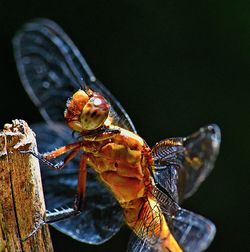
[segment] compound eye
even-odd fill
[[[74,93],[72,97],[67,102],[66,111],[65,109],[64,116],[69,127],[75,131],[81,132],[83,130],[81,124],[79,120],[81,114],[84,106],[86,105],[89,100],[89,97],[87,93],[82,90],[78,90],[78,91]]]
[[[90,99],[84,107],[82,111],[80,119],[81,121],[82,128],[85,130],[92,130],[97,128],[101,126],[107,118],[108,117],[110,105],[109,104],[103,96],[96,94],[94,96],[90,98]]]

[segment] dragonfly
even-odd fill
[[[178,251],[197,252],[206,250],[215,236],[216,228],[211,221],[179,206],[183,201],[194,193],[212,170],[219,151],[220,141],[220,128],[215,124],[206,125],[187,137],[176,137],[164,139],[151,147],[138,135],[131,119],[119,102],[95,76],[82,55],[67,34],[53,21],[46,19],[36,19],[24,25],[16,34],[13,41],[15,59],[22,84],[33,102],[38,108],[45,121],[32,125],[37,137],[39,153],[31,153],[41,160],[41,170],[47,208],[55,210],[47,211],[42,224],[50,224],[58,230],[78,241],[90,244],[102,244],[115,235],[124,223],[133,231],[128,243],[127,251],[134,252],[144,251],[149,252]]]

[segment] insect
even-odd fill
[[[213,223],[207,219],[180,207],[179,203],[193,194],[212,169],[219,150],[220,140],[220,131],[218,126],[214,124],[203,127],[188,137],[169,138],[161,141],[151,148],[147,144],[138,134],[130,118],[121,105],[102,83],[98,81],[74,44],[59,26],[52,21],[45,19],[38,19],[26,24],[16,35],[13,41],[16,63],[23,86],[47,123],[34,125],[40,152],[46,154],[34,154],[53,169],[43,168],[42,172],[47,207],[56,211],[48,212],[43,223],[51,223],[55,228],[79,241],[91,244],[100,244],[108,240],[118,232],[124,221],[133,231],[128,246],[128,251],[176,251],[204,251],[214,238],[216,228]],[[72,130],[77,133],[77,138],[72,139]],[[65,205],[72,207],[66,208],[59,208]]]

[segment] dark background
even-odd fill
[[[249,182],[249,128],[250,36],[250,28],[249,7],[242,1],[174,1],[170,0],[154,1],[141,0],[115,1],[6,1],[0,0],[0,76],[1,94],[0,119],[1,125],[16,118],[23,118],[30,124],[41,120],[39,113],[26,94],[20,83],[13,58],[11,40],[15,32],[24,22],[37,17],[46,17],[54,20],[62,26],[83,53],[96,75],[122,103],[133,120],[139,133],[151,146],[157,141],[170,136],[184,136],[191,133],[203,125],[214,122],[220,126],[222,131],[222,142],[221,151],[215,169],[197,193],[183,205],[187,208],[210,218],[217,225],[217,233],[214,241],[207,251],[246,251],[249,243],[249,209],[247,214],[249,199],[247,193]],[[130,231],[126,227],[107,244],[97,247],[84,245],[62,235],[51,228],[55,251],[112,251],[125,251]]]

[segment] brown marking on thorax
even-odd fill
[[[150,150],[141,138],[137,135],[123,129],[120,129],[120,133],[113,136],[112,138],[101,141],[89,141],[84,144],[83,148],[88,158],[88,164],[98,173],[100,178],[111,190],[118,201],[123,205],[131,201],[145,196],[147,187],[150,183],[150,173],[149,169],[152,164],[152,158]]]

